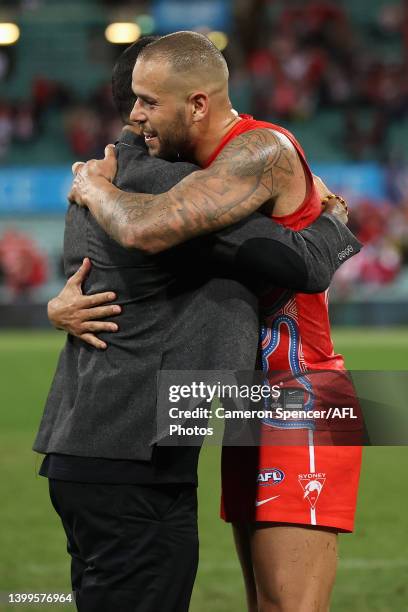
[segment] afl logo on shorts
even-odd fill
[[[269,486],[276,485],[280,483],[284,480],[285,476],[284,472],[277,468],[263,468],[258,474],[257,478],[257,482],[259,486]]]

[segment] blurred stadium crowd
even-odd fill
[[[386,196],[380,200],[360,199],[353,202],[352,228],[368,247],[339,272],[332,294],[340,300],[379,294],[377,288],[392,287],[391,295],[403,298],[408,294],[408,108],[408,0],[391,1],[377,0],[242,0],[233,3],[234,19],[228,32],[229,42],[224,51],[231,69],[231,98],[236,109],[284,125],[297,136],[311,161],[339,163],[374,161],[386,168],[387,184]],[[24,97],[7,94],[7,84],[14,81],[19,68],[18,58],[9,49],[0,47],[0,159],[3,164],[61,163],[101,156],[106,143],[115,141],[121,126],[111,100],[109,72],[116,56],[125,47],[96,42],[100,33],[88,18],[88,45],[83,47],[84,67],[90,56],[100,55],[100,77],[92,80],[78,64],[76,86],[65,75],[65,66],[58,70],[32,74]],[[49,0],[23,0],[9,4],[35,16],[50,5]],[[90,1],[81,5],[99,6],[102,12],[130,8],[129,2]],[[5,279],[9,278],[2,244],[11,239],[0,232],[0,265]],[[140,11],[149,11],[150,2],[140,2]],[[63,45],[63,29],[58,34]]]
[[[392,3],[375,0],[371,3],[347,0],[253,0],[246,3],[238,1],[233,31],[225,51],[231,70],[231,86],[232,98],[239,110],[253,114],[257,117],[287,124],[305,134],[306,144],[314,145],[309,133],[322,127],[329,139],[330,159],[377,159],[384,161],[395,155],[406,155],[406,151],[399,151],[395,131],[408,130],[408,82],[406,78],[408,59],[408,1],[402,0]],[[26,99],[11,99],[0,94],[0,153],[5,163],[12,143],[22,144],[42,135],[47,147],[47,116],[56,110],[72,155],[93,156],[100,153],[107,136],[116,135],[117,126],[116,115],[110,99],[109,79],[84,95],[80,87],[76,92],[69,89],[62,72],[57,80],[38,73],[33,75]],[[0,82],[5,93],[16,63],[0,47]],[[320,143],[310,147],[309,156],[327,159],[327,145],[322,152]],[[45,0],[25,1],[20,3],[33,11],[40,9]],[[83,81],[87,79],[78,66],[78,77]],[[355,11],[360,4],[361,16]],[[307,121],[308,129],[303,129]]]
[[[24,144],[44,141],[43,155],[45,160],[52,154],[51,146],[47,152],[47,120],[52,113],[64,129],[65,144],[69,146],[69,153],[73,156],[84,158],[100,157],[107,142],[115,141],[122,126],[113,106],[110,93],[110,83],[104,84],[99,88],[86,100],[82,101],[75,97],[64,84],[40,76],[33,79],[31,99],[21,102],[12,102],[0,99],[0,155],[6,164],[10,146],[14,145],[14,154],[24,156]],[[60,161],[66,161],[64,156]]]
[[[323,111],[331,110],[334,116],[340,111],[342,130],[338,143],[351,159],[362,159],[369,155],[379,159],[386,159],[391,152],[387,147],[387,138],[390,127],[408,118],[408,83],[406,78],[408,51],[408,2],[384,5],[376,11],[374,2],[363,23],[353,21],[345,6],[330,0],[292,1],[269,3],[275,9],[272,16],[263,20],[260,28],[262,44],[253,49],[247,59],[246,66],[253,90],[253,110],[256,115],[286,121],[311,119]],[[368,120],[368,126],[361,123],[361,109]],[[396,53],[394,58],[387,56],[388,51]],[[278,3],[282,8],[278,12]]]

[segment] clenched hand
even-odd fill
[[[324,211],[333,215],[339,219],[342,223],[347,224],[348,220],[348,208],[345,202],[342,197],[337,196],[331,192],[319,176],[313,175],[315,186],[319,194],[324,205]],[[325,203],[324,201],[327,197],[327,196],[331,196]]]
[[[68,195],[68,200],[72,203],[82,206],[87,206],[91,184],[93,179],[105,179],[111,183],[115,177],[117,170],[117,162],[114,145],[110,144],[105,147],[105,157],[101,160],[91,160],[87,162],[75,162],[72,166],[72,170],[74,177],[73,183],[70,191]]]

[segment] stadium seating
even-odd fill
[[[117,50],[104,41],[103,31],[110,17],[105,4],[97,0],[42,0],[37,9],[23,11],[19,19],[22,35],[15,51],[14,70],[7,82],[7,87],[1,85],[0,98],[12,101],[24,101],[32,98],[33,75],[39,76],[46,75],[48,79],[64,85],[77,101],[86,101],[102,83],[109,82],[111,65]],[[343,161],[351,156],[344,146],[344,113],[340,110],[322,110],[318,108],[310,118],[285,122],[271,116],[267,119],[281,123],[293,131],[302,143],[310,158],[316,161]],[[63,111],[53,109],[46,115],[40,138],[32,143],[13,143],[2,161],[7,164],[62,163],[69,161],[73,154],[66,140]],[[378,18],[380,10],[389,4],[388,0],[344,0],[341,4],[365,46],[388,63],[401,57],[401,37],[391,33],[383,32],[379,34]],[[232,86],[232,98],[237,109],[246,112],[251,112],[251,97],[250,80],[245,80]],[[386,141],[391,147],[395,147],[406,157],[406,147],[399,146],[406,131],[398,125],[391,125]],[[272,28],[282,8],[282,3],[265,3],[265,15]],[[374,159],[377,153],[367,148],[363,154],[363,159]],[[364,122],[370,121],[370,114],[364,108],[360,115]]]
[[[106,20],[104,13],[95,1],[79,2],[68,2],[47,0],[35,11],[24,11],[20,19],[21,37],[16,49],[15,70],[11,79],[7,84],[7,90],[0,92],[13,100],[30,97],[33,75],[44,76],[67,85],[77,93],[83,96],[92,91],[101,81],[109,76],[109,65],[102,58],[94,57],[89,53],[90,39],[93,30],[102,30]]]

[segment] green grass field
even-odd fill
[[[0,333],[1,406],[0,411],[0,483],[0,593],[4,599],[5,592],[69,592],[69,563],[62,529],[49,501],[46,480],[37,476],[39,460],[30,450],[63,337],[57,333]],[[366,448],[359,501],[356,534],[340,536],[340,558],[338,575],[331,612],[406,612],[408,608],[408,502],[407,482],[408,449],[404,447]],[[240,574],[233,549],[230,529],[218,519],[219,493],[219,449],[208,447],[203,450],[200,466],[200,515],[201,561],[191,608],[191,612],[239,612],[245,610]],[[335,331],[336,349],[346,355],[348,367],[356,369],[408,369],[408,329],[386,330],[350,330]],[[0,603],[0,610],[20,610],[23,606],[10,606]],[[45,607],[31,606],[23,609],[39,610]],[[57,609],[72,610],[71,605]]]

